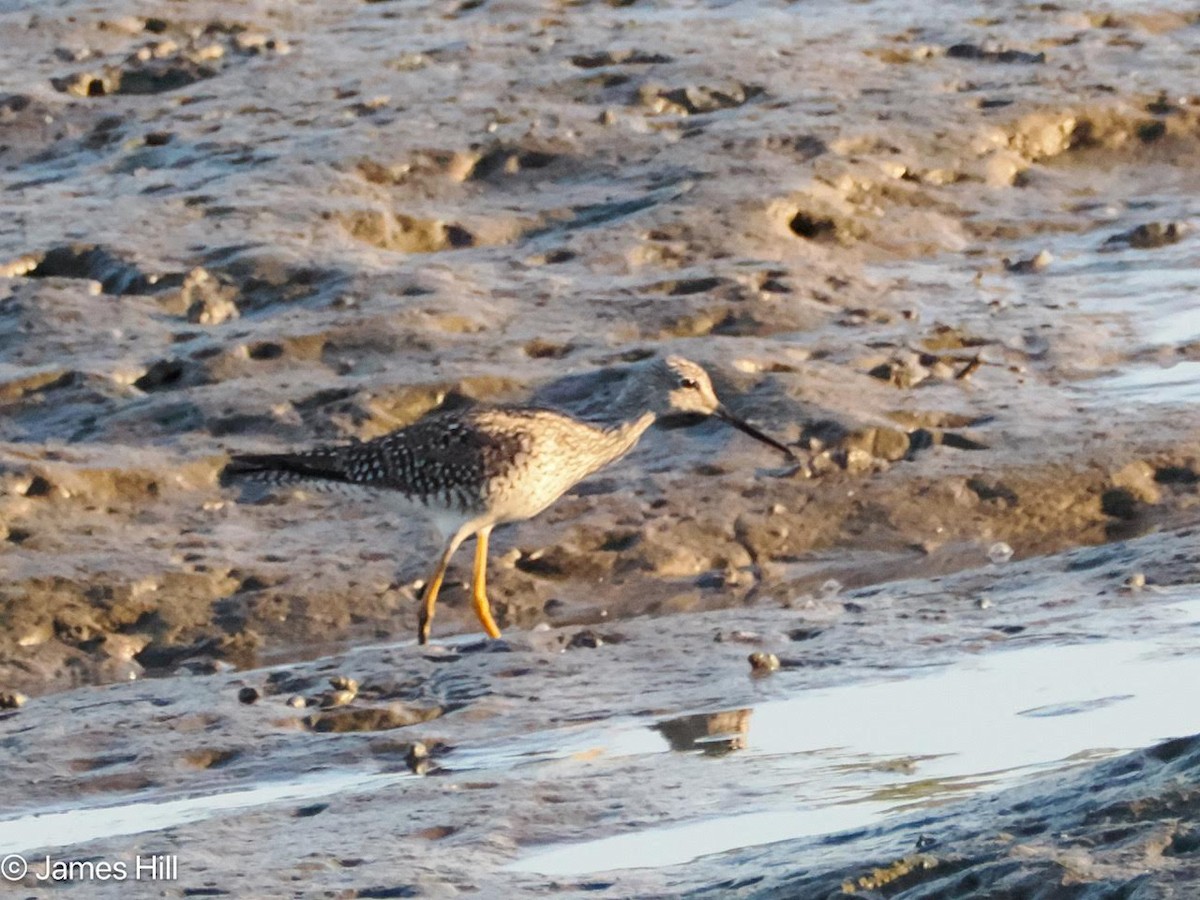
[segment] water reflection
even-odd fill
[[[672,750],[685,752],[698,750],[709,756],[723,756],[733,751],[746,749],[752,709],[736,709],[707,714],[690,715],[667,720],[658,723],[652,727],[666,738]]]
[[[1200,704],[1179,687],[1200,681],[1200,600],[1160,609],[1174,618],[1174,629],[1155,640],[1108,640],[1072,645],[1037,645],[965,659],[936,671],[914,670],[891,680],[807,692],[791,699],[765,703],[754,709],[752,732],[749,710],[738,710],[669,721],[653,727],[677,749],[688,749],[728,722],[746,726],[734,736],[744,750],[722,762],[724,779],[736,786],[758,779],[788,786],[764,809],[712,816],[712,795],[698,799],[697,818],[628,834],[545,849],[510,866],[512,870],[550,875],[580,875],[619,868],[660,867],[685,863],[700,856],[787,839],[822,835],[870,825],[900,809],[1007,786],[1033,774],[1053,771],[1173,737],[1200,732]]]

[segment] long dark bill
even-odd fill
[[[716,410],[715,415],[728,424],[753,438],[778,450],[791,460],[797,459],[793,450],[782,443],[767,435],[733,414],[722,405]]]

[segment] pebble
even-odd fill
[[[568,649],[593,649],[601,647],[605,642],[603,638],[595,632],[590,629],[586,629],[574,634],[570,639],[566,645]]]
[[[1189,229],[1186,222],[1153,222],[1140,225],[1128,231],[1110,237],[1104,242],[1103,249],[1111,249],[1115,246],[1126,246],[1136,249],[1153,249],[1178,242],[1186,235]]]
[[[773,653],[759,651],[749,654],[748,659],[753,674],[762,675],[768,674],[778,670],[781,664],[779,658]]]
[[[307,699],[300,695],[294,695],[288,699],[287,704],[289,707],[296,708],[303,708],[307,707],[308,703]]]
[[[1146,575],[1142,572],[1134,572],[1124,582],[1125,587],[1132,591],[1136,591],[1140,590],[1146,586]]]
[[[1031,274],[1043,271],[1053,262],[1053,255],[1047,250],[1043,249],[1033,256],[1027,259],[1015,260],[1004,259],[1003,263],[1006,270],[1011,273],[1018,274]]]
[[[28,698],[20,692],[13,691],[11,692],[0,692],[0,709],[17,709],[21,707],[26,703]]]
[[[357,694],[359,687],[359,683],[354,679],[350,677],[342,675],[336,675],[329,678],[329,683],[335,690],[344,691]]]
[[[730,632],[720,632],[714,637],[715,642],[728,642],[754,644],[760,644],[763,640],[763,636],[755,632],[743,630],[735,630]]]
[[[24,276],[36,269],[41,261],[40,256],[28,254],[0,265],[0,277],[9,278]]]
[[[1010,560],[1014,554],[1013,548],[1005,542],[995,542],[989,549],[987,555],[990,561],[995,564],[1001,564]]]
[[[825,629],[816,627],[804,627],[791,630],[787,632],[788,639],[792,641],[802,641],[811,640],[817,637],[823,633]]]
[[[247,705],[253,704],[259,700],[262,695],[260,691],[256,688],[251,686],[242,687],[238,692],[238,701]]]

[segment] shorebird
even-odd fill
[[[476,407],[431,413],[413,424],[369,441],[291,453],[234,455],[222,474],[276,484],[299,484],[325,490],[359,492],[362,488],[397,501],[402,513],[421,512],[431,519],[445,537],[444,548],[423,591],[417,642],[427,644],[438,595],[453,554],[469,536],[476,539],[472,584],[472,607],[489,638],[500,637],[485,590],[489,536],[496,525],[527,520],[541,513],[578,482],[628,453],[653,423],[671,424],[716,417],[793,459],[793,450],[732,414],[718,399],[707,372],[698,364],[674,355],[645,363],[629,380],[615,407],[635,410],[637,416],[607,426],[586,422],[565,413],[538,407]]]

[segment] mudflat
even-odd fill
[[[734,3],[73,2],[0,6],[0,542],[0,725],[10,776],[0,790],[0,852],[28,855],[27,888],[42,888],[34,861],[178,856],[177,879],[57,880],[80,896],[515,896],[955,896],[1188,897],[1198,873],[1196,663],[1200,501],[1200,274],[1200,18],[1191,4]],[[453,404],[527,402],[603,417],[632,364],[666,352],[702,361],[731,409],[797,449],[798,467],[720,423],[649,432],[633,455],[583,483],[541,517],[495,533],[489,585],[504,641],[479,641],[463,553],[444,589],[431,649],[413,645],[420,589],[439,547],[429,525],[371,504],[294,491],[252,496],[217,483],[227,456],[373,438]]]

